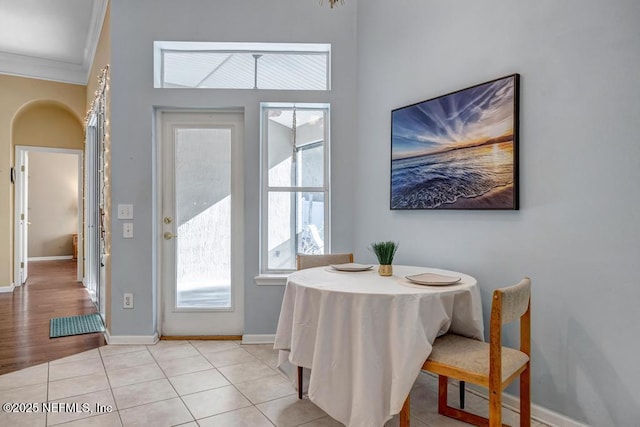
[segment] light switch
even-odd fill
[[[117,218],[120,219],[133,219],[133,205],[131,204],[118,204],[117,214]]]
[[[133,238],[133,223],[123,223],[123,238]]]

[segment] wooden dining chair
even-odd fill
[[[297,270],[301,270],[311,268],[336,264],[353,263],[354,258],[353,253],[337,253],[333,254],[309,255],[298,254],[296,258],[296,264]],[[303,367],[299,366],[297,370],[298,382],[298,396],[300,400],[303,396],[302,388],[303,382]]]
[[[353,253],[337,253],[333,254],[309,255],[298,254],[296,258],[296,264],[297,270],[301,270],[311,268],[322,266],[327,266],[333,264],[353,263],[354,258]]]
[[[531,426],[530,405],[530,294],[531,282],[529,278],[525,278],[515,285],[495,290],[493,296],[490,323],[490,342],[486,343],[454,334],[448,333],[436,339],[431,353],[421,369],[438,374],[438,413],[453,418],[478,426],[488,426],[493,427],[502,426],[502,390],[516,379],[520,377],[520,427]],[[483,386],[489,389],[489,415],[488,419],[466,411],[448,406],[447,399],[448,377]],[[502,346],[501,339],[502,326],[518,319],[520,320],[520,350]]]

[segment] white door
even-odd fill
[[[16,239],[16,250],[17,258],[16,262],[17,268],[15,281],[17,285],[21,285],[26,282],[28,274],[28,227],[29,223],[28,216],[28,151],[17,148],[16,152],[18,169],[16,192],[16,200],[17,233],[19,234]]]
[[[243,331],[243,243],[242,145],[243,116],[239,113],[189,113],[161,112],[159,118],[161,127],[160,156],[161,214],[158,226],[161,257],[161,336],[195,335],[241,335]]]

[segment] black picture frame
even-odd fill
[[[489,210],[519,210],[518,148],[519,142],[519,97],[520,75],[516,73],[430,99],[395,109],[391,111],[390,210],[440,209]]]

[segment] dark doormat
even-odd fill
[[[94,314],[55,318],[50,319],[50,338],[86,334],[100,332],[104,332],[105,329],[100,315],[96,313]]]

